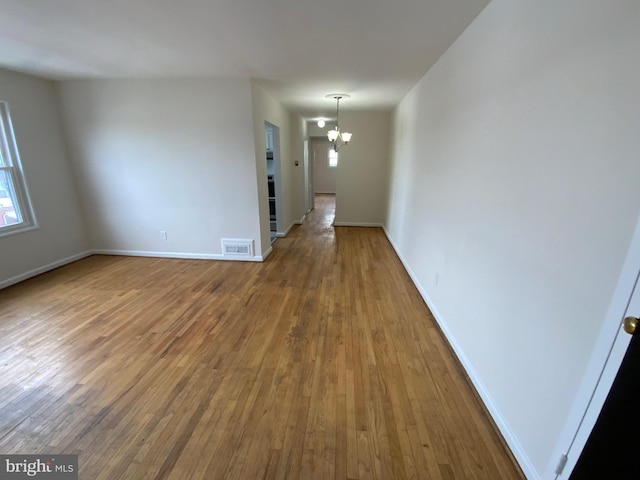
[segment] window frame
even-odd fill
[[[0,154],[3,158],[0,162],[0,171],[5,173],[8,178],[9,186],[9,195],[20,220],[22,220],[17,223],[5,226],[0,226],[0,238],[13,234],[22,232],[34,229],[38,227],[25,180],[12,124],[8,102],[0,100]]]
[[[336,152],[331,146],[328,151],[328,167],[331,168],[337,168],[339,159],[337,150]],[[335,155],[335,164],[332,164],[332,155]]]

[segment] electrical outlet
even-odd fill
[[[160,235],[162,240],[167,240],[167,232],[165,231],[160,231]]]

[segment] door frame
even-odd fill
[[[561,434],[554,450],[550,461],[542,478],[568,479],[577,462],[601,410],[618,371],[631,338],[622,328],[622,323],[625,316],[640,316],[640,288],[638,281],[640,274],[640,218],[639,218],[610,304],[586,370]],[[561,474],[556,474],[556,469],[565,454],[567,458]]]
[[[304,157],[304,181],[305,203],[305,215],[311,212],[314,207],[314,194],[312,181],[313,175],[312,166],[310,160],[311,156],[310,152],[312,147],[309,138],[304,138],[304,149],[303,153]]]
[[[328,167],[328,156],[331,148],[331,144],[326,137],[311,137],[311,144],[313,171],[313,191],[314,195],[318,193],[320,194],[327,193],[336,195],[337,191],[337,167]],[[333,174],[336,178],[335,184],[333,186],[333,192],[329,189],[320,189],[320,191],[316,190],[315,182],[318,177],[318,172],[322,169],[318,166],[318,162],[325,162],[325,168],[330,170],[328,174],[331,174],[331,169],[334,169]],[[319,156],[315,153],[323,154]],[[316,152],[321,148],[321,151]]]
[[[276,234],[279,236],[284,236],[283,229],[283,210],[282,187],[281,147],[280,142],[280,129],[277,125],[265,120],[264,125],[265,130],[270,129],[272,133],[273,168],[275,196],[276,226]]]
[[[308,154],[309,173],[308,177],[307,190],[309,196],[310,210],[308,211],[315,209],[315,174],[316,176],[315,167],[315,145],[319,143],[329,143],[326,137],[322,136],[309,136],[308,149],[307,156]]]

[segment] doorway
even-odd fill
[[[626,316],[638,316],[640,312],[640,287],[638,283],[640,268],[640,219],[639,219],[612,299],[608,313],[593,352],[588,368],[577,396],[579,400],[574,404],[545,476],[557,479],[569,479],[572,472],[594,428],[617,375],[630,342],[631,337],[621,329],[622,319]]]
[[[315,207],[314,175],[314,159],[313,142],[314,138],[310,136],[310,140],[305,140],[305,184],[306,214],[309,214]]]
[[[337,159],[337,153],[331,149],[331,145],[326,139],[318,140],[314,139],[312,142],[313,148],[314,174],[313,183],[314,181],[314,190],[315,194],[327,194],[336,195]],[[335,158],[332,158],[330,154],[333,154]]]
[[[325,218],[324,223],[328,222],[332,226],[335,216],[336,186],[337,178],[337,153],[331,149],[331,144],[327,141],[326,137],[311,137],[309,149],[310,157],[310,170],[312,173],[308,181],[309,185],[308,189],[310,197],[312,198],[312,208],[314,208],[319,201]]]
[[[265,121],[265,133],[267,173],[267,178],[269,206],[269,220],[271,244],[279,237],[284,235],[282,227],[283,218],[282,201],[280,139],[279,127],[270,123]]]
[[[305,215],[310,213],[314,206],[314,200],[313,196],[314,194],[312,182],[312,169],[310,165],[309,160],[312,156],[310,153],[311,145],[308,139],[304,139],[304,147],[303,151],[304,159],[303,166],[304,164],[304,179]]]
[[[323,235],[326,234],[326,229],[331,229],[332,231],[334,227],[335,211],[335,195],[331,194],[315,193],[315,201],[316,207],[314,211],[314,215],[318,226],[322,227],[320,231]]]

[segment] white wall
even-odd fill
[[[353,134],[351,142],[339,150],[339,163],[337,168],[335,225],[382,225],[387,207],[387,191],[388,187],[391,113],[386,111],[341,111],[340,128]]]
[[[332,130],[335,126],[335,120],[331,121],[327,121],[325,126],[321,128],[318,126],[316,121],[307,121],[307,127],[308,135],[311,137],[320,137],[327,138],[327,134],[329,130]]]
[[[330,146],[329,140],[314,138],[311,142],[314,166],[314,191],[317,193],[336,193],[336,177],[337,167],[330,167],[328,157]]]
[[[391,187],[387,223],[388,232],[488,405],[529,478],[553,478],[550,467],[559,460],[551,454],[577,392],[609,305],[640,211],[640,135],[640,66],[636,60],[640,46],[640,4],[631,1],[579,0],[554,1],[494,0],[399,105],[395,113]]]
[[[102,250],[214,258],[221,253],[221,238],[255,239],[256,257],[262,255],[261,249],[251,108],[251,88],[249,79],[176,79],[172,80],[87,80],[61,82],[58,89],[85,215],[93,247]],[[167,240],[161,240],[160,231],[167,231]]]
[[[0,286],[8,285],[39,271],[46,270],[48,266],[82,254],[89,248],[78,202],[78,197],[63,133],[60,126],[60,115],[56,98],[55,86],[52,82],[0,69],[0,100],[8,102],[19,153],[39,228],[37,229],[0,238]]]
[[[264,130],[265,121],[279,127],[280,137],[280,179],[281,203],[278,204],[277,213],[279,223],[283,229],[277,233],[285,234],[304,214],[304,201],[301,196],[300,192],[304,183],[302,155],[302,139],[305,132],[297,115],[293,115],[276,100],[256,83],[252,82],[253,125],[255,141],[255,156],[257,187],[259,197],[261,236],[263,250],[267,251],[270,247],[269,217],[265,154],[266,148]],[[294,165],[297,159],[298,165]]]

